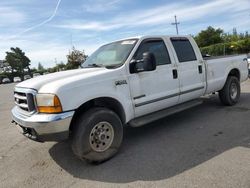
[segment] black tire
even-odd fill
[[[104,108],[100,107],[96,107],[91,109],[80,116],[76,122],[77,124],[73,131],[72,140],[72,149],[75,155],[79,158],[87,161],[91,163],[100,163],[105,161],[113,157],[117,153],[120,146],[122,142],[123,136],[123,126],[121,121],[117,114],[111,110]],[[104,126],[100,124],[105,123],[105,121],[107,126],[113,126],[109,128],[114,132],[112,141],[108,140],[109,147],[104,151],[96,151],[100,146],[105,147],[103,143],[99,144],[101,140],[100,133],[107,134],[109,133],[103,133],[105,130],[98,126]],[[98,135],[99,128],[101,130]],[[103,137],[106,138],[106,136]],[[93,135],[95,136],[90,136]]]
[[[229,76],[222,90],[219,91],[219,97],[222,103],[225,105],[231,106],[235,104],[239,101],[241,90],[240,83],[237,77],[233,76]],[[236,90],[236,93],[232,91],[234,90],[232,88],[233,86]]]

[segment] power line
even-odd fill
[[[176,30],[177,36],[179,34],[178,30],[178,26],[180,23],[181,22],[177,22],[177,16],[175,14],[174,18],[175,16],[175,22],[173,23],[171,23],[171,25],[175,25],[176,26]]]

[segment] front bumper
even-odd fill
[[[67,139],[69,135],[69,128],[72,118],[74,114],[74,111],[71,111],[58,114],[40,114],[36,113],[32,115],[29,116],[22,114],[17,106],[15,106],[12,110],[12,115],[13,123],[15,123],[20,132],[27,137],[33,140],[42,142],[47,141],[57,141]]]

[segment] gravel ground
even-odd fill
[[[221,105],[216,95],[205,98],[203,104],[183,112],[173,115],[140,128],[125,128],[125,138],[121,149],[117,156],[103,164],[99,165],[91,165],[83,161],[78,160],[72,153],[68,141],[57,143],[53,142],[43,143],[38,143],[30,140],[19,134],[15,126],[10,123],[11,120],[10,111],[13,106],[13,90],[14,84],[0,85],[0,187],[191,187],[201,187],[250,188],[250,82],[249,80],[242,85],[242,93],[240,102],[236,106],[230,107],[226,107]]]

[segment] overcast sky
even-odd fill
[[[91,54],[101,44],[122,38],[133,36],[153,34],[176,34],[175,27],[170,24],[174,21],[174,16],[176,14],[180,23],[179,28],[180,34],[196,34],[201,30],[210,25],[217,28],[219,27],[223,29],[227,32],[232,32],[233,27],[236,27],[238,32],[250,31],[250,0],[212,0],[208,1],[186,0],[181,1],[171,0],[142,0],[138,1],[132,0],[75,0],[71,1],[67,0],[0,0],[0,59],[4,59],[5,53],[11,47],[19,47],[25,51],[27,55],[31,60],[31,67],[36,67],[39,61],[46,67],[51,67],[55,65],[55,58],[58,62],[62,61],[66,64],[66,56],[71,46],[71,42],[77,49],[84,49],[87,54]]]

